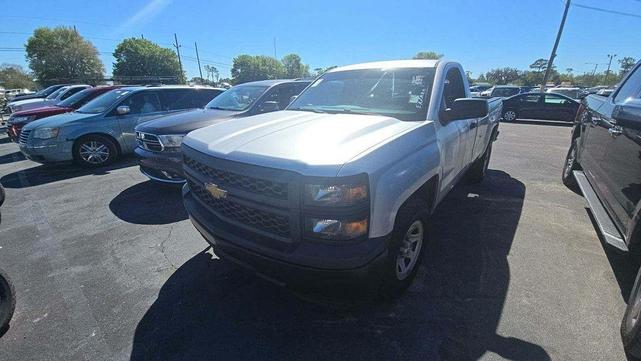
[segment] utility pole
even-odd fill
[[[606,72],[604,83],[606,83],[603,85],[607,85],[607,81],[609,76],[611,65],[613,58],[617,56],[617,54],[608,54],[609,60],[608,66]]]
[[[563,30],[569,9],[571,0],[565,0],[565,7],[562,19],[550,57],[547,64],[547,68],[544,77],[543,81],[541,85],[540,91],[543,92],[545,91],[545,87],[549,78],[553,65],[554,58],[556,57],[556,53],[558,46]]]
[[[195,50],[196,52],[198,65],[200,77],[202,83],[203,78],[201,66],[200,62],[198,49],[197,44],[195,41]]]
[[[274,36],[273,40],[274,56],[275,59],[279,59],[277,58],[276,47],[276,39]]]
[[[184,74],[182,65],[181,60],[179,48],[181,47],[178,42],[176,33],[174,34],[175,38],[175,42],[173,45],[176,49],[177,54],[180,68],[181,74]]]
[[[144,40],[145,40],[144,35],[145,34],[141,34],[141,39]]]

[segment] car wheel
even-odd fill
[[[386,298],[393,298],[399,296],[411,283],[415,277],[421,262],[427,240],[427,216],[428,206],[425,201],[418,199],[412,199],[402,207],[397,216],[392,236],[392,241],[390,245],[390,251],[385,264],[383,277],[385,281],[382,285],[383,286],[381,295]]]
[[[502,119],[507,122],[512,122],[516,120],[517,119],[517,115],[516,111],[512,110],[508,110],[503,113]]]
[[[15,308],[16,299],[15,296],[15,290],[13,285],[10,280],[6,275],[4,271],[0,269],[0,336],[6,330],[13,315]]]
[[[491,156],[492,150],[492,143],[490,143],[482,157],[476,160],[473,165],[469,169],[467,174],[467,178],[470,183],[481,183],[484,178],[488,168]]]
[[[628,354],[641,359],[641,284],[640,280],[641,272],[639,272],[636,278],[621,325],[621,335],[625,350]]]
[[[97,167],[109,164],[117,158],[118,153],[117,148],[113,141],[106,136],[96,135],[91,135],[80,139],[74,144],[73,153],[74,159],[78,164],[89,167]]]
[[[578,138],[574,138],[572,142],[567,154],[563,168],[562,179],[563,184],[572,190],[576,192],[578,191],[578,185],[574,176],[573,172],[576,170],[580,170],[581,168],[577,160]]]

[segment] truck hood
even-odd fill
[[[24,129],[27,130],[43,127],[62,127],[76,121],[92,117],[98,114],[90,114],[74,112],[70,112],[52,116],[37,120],[27,124]]]
[[[185,145],[206,154],[231,160],[275,168],[291,170],[307,175],[336,176],[342,165],[374,148],[378,144],[390,138],[420,125],[420,122],[407,122],[384,116],[348,114],[322,114],[310,112],[285,110],[224,122],[191,132],[183,141]]]
[[[136,128],[137,131],[158,135],[173,134],[186,134],[194,130],[208,126],[227,119],[239,113],[240,112],[210,109],[197,109],[168,115],[143,123]]]

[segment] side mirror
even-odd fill
[[[291,96],[289,100],[289,103],[287,104],[290,104],[299,96],[297,95],[293,95],[295,96]]]
[[[264,113],[276,111],[280,110],[279,103],[276,101],[265,101],[259,108],[259,112]]]
[[[476,118],[481,118],[488,115],[488,104],[487,99],[475,98],[459,98],[454,101],[451,108],[446,109],[443,113],[445,121]]]
[[[637,130],[641,130],[641,106],[635,106],[628,104],[624,104],[620,105],[616,105],[613,110],[612,117],[616,122],[616,124],[621,126],[625,128],[629,128]]]
[[[130,107],[128,106],[124,106],[124,105],[122,106],[118,106],[116,109],[117,114],[120,115],[125,115],[129,113],[130,113]]]

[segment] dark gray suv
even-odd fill
[[[177,114],[168,115],[140,125],[136,127],[136,136],[139,144],[134,153],[139,157],[141,172],[152,180],[167,183],[181,184],[185,182],[182,169],[182,158],[180,147],[183,137],[191,131],[232,119],[285,109],[292,97],[297,95],[312,81],[308,80],[265,80],[246,83],[232,87],[211,101],[205,108]]]

